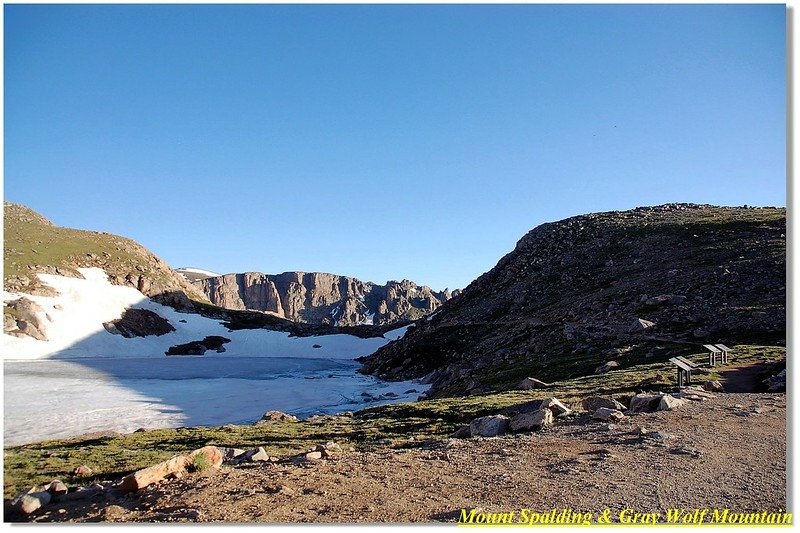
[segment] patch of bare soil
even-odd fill
[[[478,508],[492,512],[518,511],[521,507],[543,512],[568,507],[581,512],[630,509],[662,512],[669,508],[727,508],[735,512],[784,510],[786,505],[786,394],[748,394],[720,394],[714,399],[700,403],[693,402],[677,410],[632,415],[615,424],[592,422],[562,424],[543,432],[497,438],[394,443],[392,447],[340,452],[330,459],[306,464],[259,463],[229,468],[211,474],[195,474],[123,496],[104,495],[92,502],[52,505],[32,516],[36,521],[257,522],[456,522],[462,508]]]
[[[740,392],[752,392],[760,389],[765,390],[761,381],[771,373],[777,373],[780,365],[773,362],[750,362],[726,366],[725,370],[721,370],[719,380],[725,391],[733,393]]]

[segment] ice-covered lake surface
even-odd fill
[[[254,422],[267,410],[280,410],[303,417],[318,413],[335,413],[383,403],[415,399],[429,387],[409,382],[391,383],[357,373],[356,357],[367,355],[405,334],[407,327],[396,328],[379,337],[365,338],[344,334],[292,338],[289,333],[262,329],[229,330],[222,322],[191,313],[182,313],[151,300],[134,288],[111,284],[105,272],[98,268],[80,268],[81,277],[38,274],[40,280],[55,290],[55,296],[2,293],[5,303],[24,297],[36,303],[48,340],[3,335],[4,383],[4,444],[12,445],[103,431],[131,432],[139,429]],[[175,330],[167,334],[133,338],[108,333],[102,323],[120,318],[126,309],[141,308],[156,313],[170,323]],[[164,356],[170,346],[202,339],[210,334],[226,337],[225,353],[208,352],[202,356]],[[391,399],[373,400],[380,395]]]
[[[64,438],[100,431],[132,432],[139,428],[150,428],[253,423],[269,410],[278,410],[304,417],[321,413],[335,413],[394,402],[415,400],[429,386],[411,382],[387,382],[356,373],[359,364],[351,360],[331,359],[264,357],[227,357],[220,355],[195,357],[89,358],[66,360],[4,361],[4,445],[16,445],[54,438]],[[374,400],[388,393],[391,399]]]

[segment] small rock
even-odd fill
[[[270,462],[270,457],[264,449],[263,447],[259,447],[252,455],[249,455],[248,460],[251,462]]]
[[[620,411],[615,409],[611,409],[606,407],[601,407],[592,414],[592,418],[598,420],[604,421],[615,420],[621,420],[625,415]]]
[[[639,318],[638,318],[629,326],[628,331],[630,333],[639,333],[644,331],[657,325],[654,322]]]
[[[73,474],[76,476],[81,477],[86,477],[90,476],[94,473],[93,472],[88,466],[84,465],[80,465],[73,470]]]
[[[549,388],[553,386],[552,385],[531,377],[526,377],[528,378],[523,379],[518,386],[518,389],[525,390],[531,390],[536,389]]]
[[[508,430],[509,424],[509,417],[502,415],[491,415],[475,419],[470,422],[470,432],[472,436],[491,437],[503,434]]]
[[[270,410],[263,415],[260,420],[255,423],[255,425],[260,425],[272,422],[294,422],[298,421],[298,418],[292,415],[278,411],[274,410]]]
[[[565,406],[562,402],[555,398],[550,398],[549,400],[545,400],[540,406],[540,409],[549,409],[555,417],[564,416],[571,414],[572,410]]]
[[[309,461],[314,461],[322,459],[322,453],[318,451],[313,451],[305,454],[305,459]]]
[[[724,388],[720,382],[715,380],[716,381],[708,381],[703,384],[703,389],[707,391],[714,392],[724,392]]]
[[[122,519],[127,513],[126,509],[118,505],[111,505],[103,509],[102,514],[104,521],[114,521]]]
[[[600,366],[595,369],[595,374],[599,374],[606,373],[615,368],[619,368],[619,364],[614,360],[606,362]]]

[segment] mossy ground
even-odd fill
[[[414,437],[414,441],[443,438],[473,418],[512,409],[533,400],[556,397],[570,405],[592,395],[614,396],[623,399],[642,389],[663,390],[675,385],[675,370],[671,363],[662,360],[635,363],[602,375],[591,375],[565,380],[546,390],[512,391],[466,397],[454,397],[369,408],[350,415],[314,417],[303,422],[276,422],[260,426],[204,427],[155,430],[105,437],[47,441],[28,445],[4,448],[4,496],[10,498],[33,485],[46,483],[57,477],[68,484],[84,484],[91,480],[75,478],[71,472],[77,466],[84,464],[94,470],[94,480],[115,479],[135,470],[206,445],[214,445],[247,449],[263,446],[270,455],[289,456],[330,440],[361,449],[379,445],[378,439],[393,439],[396,446],[410,446],[409,437]],[[777,362],[785,357],[785,348],[773,346],[734,345],[729,365],[756,362]],[[718,372],[727,367],[719,366],[697,380],[718,379]],[[706,366],[707,356],[696,351],[687,357]],[[526,376],[518,375],[518,381]]]

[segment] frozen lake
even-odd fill
[[[97,431],[132,432],[139,428],[158,428],[235,423],[252,423],[268,410],[279,410],[304,417],[319,413],[334,413],[393,402],[414,400],[429,387],[411,382],[386,382],[356,373],[359,363],[346,359],[225,356],[221,354],[195,357],[149,357],[12,360],[4,360],[4,445],[15,445],[53,438],[64,438]],[[364,393],[376,397],[390,393],[398,395],[389,400],[371,401]]]

